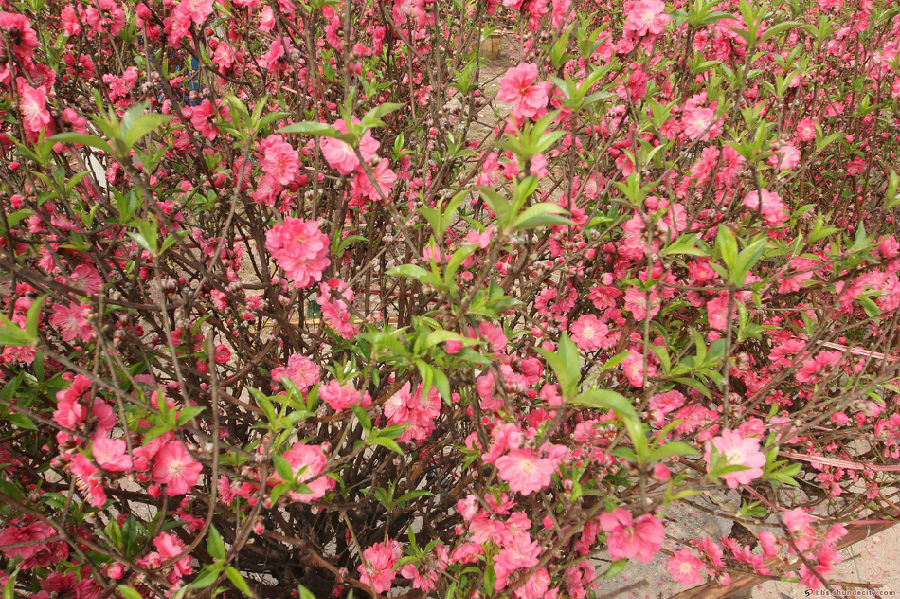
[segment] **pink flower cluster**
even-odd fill
[[[315,221],[306,221],[292,217],[286,217],[283,223],[275,225],[266,234],[266,247],[297,289],[307,288],[315,281],[321,280],[323,271],[329,266],[329,238],[319,231]]]
[[[384,413],[390,425],[401,424],[406,426],[399,440],[403,441],[425,441],[435,428],[435,419],[439,416],[441,409],[441,402],[438,392],[433,386],[423,398],[422,385],[420,385],[414,393],[410,393],[410,383],[407,382],[404,386],[390,397],[384,404]]]

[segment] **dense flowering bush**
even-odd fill
[[[4,292],[0,328],[0,577],[5,597],[403,596],[584,598],[618,579],[629,560],[660,563],[677,582],[688,586],[750,572],[825,586],[847,524],[897,518],[900,446],[900,261],[897,145],[900,140],[900,15],[889,0],[772,2],[609,0],[180,0],[3,0],[0,4],[0,283]],[[669,513],[677,506],[731,518],[735,525],[721,538],[678,532]],[[490,63],[480,56],[483,39],[504,30],[504,59]]]

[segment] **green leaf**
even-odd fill
[[[126,148],[131,149],[134,144],[140,139],[153,131],[160,126],[167,123],[171,117],[159,114],[144,114],[128,129],[124,140]]]
[[[863,309],[865,311],[866,315],[872,318],[879,316],[881,312],[879,308],[875,302],[869,297],[865,296],[859,296],[856,300]]]
[[[692,456],[699,455],[699,451],[687,443],[678,441],[671,441],[652,452],[651,457],[651,461],[663,461],[673,457]]]
[[[6,584],[4,584],[2,592],[2,599],[14,599],[15,595],[15,585],[16,581],[20,568],[16,567],[10,575]]]
[[[230,582],[247,597],[254,597],[254,593],[247,584],[240,572],[234,567],[229,566],[225,568],[225,573]]]
[[[179,426],[184,424],[194,419],[198,415],[206,409],[202,406],[187,406],[180,411],[177,421],[177,423]]]
[[[603,573],[602,578],[607,579],[613,578],[623,571],[627,563],[627,558],[623,558],[616,561],[612,562],[607,570]]]
[[[297,587],[298,595],[298,599],[317,599],[313,593],[303,585],[298,585]]]
[[[278,455],[273,455],[273,460],[277,474],[286,482],[294,482],[296,477],[290,464],[286,459]]]
[[[421,267],[413,264],[404,264],[392,268],[386,272],[387,275],[397,277],[406,277],[421,281],[424,278],[430,274],[428,271]]]
[[[226,546],[223,538],[214,526],[209,527],[207,542],[207,551],[211,557],[219,559],[224,559],[226,554]]]
[[[606,409],[614,411],[621,415],[622,419],[627,419],[638,421],[639,417],[634,407],[630,401],[618,392],[607,389],[588,389],[576,396],[570,403],[577,406],[581,406],[599,409]]]
[[[571,386],[569,396],[574,395],[581,377],[582,359],[581,355],[577,347],[567,333],[563,333],[560,339],[558,351],[567,370],[567,375]]]
[[[368,439],[369,444],[381,445],[401,455],[405,455],[405,453],[398,443],[392,439],[386,437],[376,436]]]
[[[27,311],[26,322],[26,333],[30,338],[37,339],[38,335],[38,330],[42,308],[47,296],[44,295],[33,301]]]
[[[738,248],[736,240],[730,228],[724,225],[719,225],[715,245],[719,253],[729,270],[734,271],[735,263],[738,253]]]
[[[132,587],[128,585],[118,585],[117,589],[124,599],[142,599],[140,593]]]
[[[276,132],[280,134],[296,134],[333,137],[341,137],[345,135],[343,134],[330,125],[324,123],[308,121],[303,121],[298,123],[294,123],[286,126]]]
[[[491,561],[486,566],[484,572],[483,587],[485,596],[489,597],[494,595],[496,576],[493,562]]]
[[[512,205],[510,201],[502,196],[496,191],[490,188],[482,186],[478,186],[479,191],[482,198],[496,215],[498,224],[503,231],[509,226],[514,215]]]
[[[364,407],[355,404],[350,406],[352,411],[363,427],[367,431],[371,430],[372,426],[371,420]]]
[[[30,335],[7,317],[7,316],[0,314],[0,346],[23,347],[33,347],[37,342],[37,338]]]
[[[17,427],[29,430],[37,430],[37,426],[24,414],[18,413],[14,413],[7,416],[6,420]]]
[[[683,254],[704,257],[709,255],[707,251],[696,246],[697,240],[696,234],[690,234],[679,237],[660,252],[665,256]]]
[[[204,566],[189,586],[193,588],[200,589],[206,588],[213,584],[218,578],[224,566],[223,562],[218,562]]]
[[[86,146],[93,147],[106,153],[113,154],[113,149],[108,142],[97,136],[85,134],[73,133],[61,133],[51,137],[48,141],[54,142],[78,144]]]
[[[571,220],[562,215],[569,212],[560,206],[549,203],[539,203],[528,208],[517,217],[513,223],[513,230],[527,230],[542,226],[569,225],[574,224]]]
[[[478,244],[465,244],[456,250],[445,268],[444,279],[445,283],[449,284],[455,276],[461,264],[479,248]]]

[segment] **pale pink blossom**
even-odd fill
[[[282,186],[288,185],[297,179],[300,165],[296,150],[279,135],[269,135],[260,142],[260,150],[261,164],[263,172],[270,176]]]
[[[297,442],[281,456],[290,464],[294,476],[309,489],[310,493],[289,492],[290,497],[296,501],[307,502],[320,498],[328,491],[334,488],[336,482],[332,477],[322,476],[326,465],[326,457],[320,445],[311,445]]]
[[[667,561],[666,569],[672,576],[675,581],[685,586],[690,587],[701,584],[703,580],[701,573],[704,566],[703,562],[693,555],[690,549],[683,548],[675,551],[673,556]]]
[[[625,2],[624,7],[626,18],[624,26],[624,32],[627,37],[657,36],[663,32],[667,24],[671,21],[671,17],[665,13],[665,4],[660,0],[639,0]]]
[[[745,437],[741,432],[729,429],[724,429],[721,435],[713,438],[710,443],[724,459],[728,465],[734,465],[745,466],[745,469],[726,474],[722,477],[728,484],[730,488],[735,489],[740,485],[749,483],[763,475],[763,469],[767,459],[760,449],[759,438]],[[708,468],[711,457],[711,446],[707,443],[706,456]]]
[[[583,315],[568,327],[572,338],[578,348],[583,351],[596,351],[610,345],[608,337],[609,330],[606,324],[597,317],[593,315]]]
[[[90,341],[94,335],[94,328],[89,319],[90,307],[86,304],[71,302],[68,307],[58,303],[52,307],[53,312],[49,318],[50,324],[58,329],[62,335],[63,341],[72,341],[77,340],[83,342]]]
[[[498,476],[509,483],[510,491],[528,495],[546,488],[550,485],[552,475],[556,469],[558,460],[537,457],[530,449],[517,449],[496,460]]]
[[[196,484],[203,469],[203,465],[191,457],[180,441],[172,441],[166,443],[159,449],[154,457],[152,476],[154,482],[166,485],[166,494],[172,496],[185,494]]]

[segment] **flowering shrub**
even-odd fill
[[[0,16],[0,208],[0,346],[0,579],[6,596],[142,597],[289,596],[592,597],[601,578],[615,582],[629,561],[660,561],[675,581],[690,586],[750,571],[819,588],[827,583],[847,523],[896,518],[898,497],[900,260],[897,159],[900,87],[900,11],[886,0],[796,2],[543,0],[362,0],[156,0],[137,3],[2,0]],[[721,538],[678,533],[668,515],[674,506],[714,513],[736,522]],[[497,26],[508,31],[507,63],[485,63],[479,44]]]

